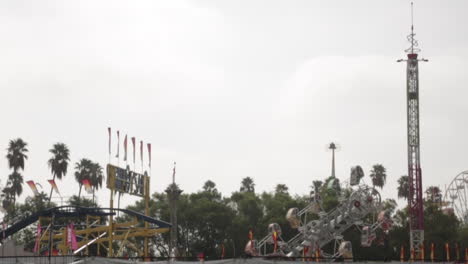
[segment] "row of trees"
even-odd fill
[[[14,212],[16,207],[16,201],[23,191],[24,177],[23,175],[28,152],[28,145],[23,139],[19,138],[10,141],[7,149],[7,153],[6,157],[8,162],[8,167],[13,170],[8,177],[5,185],[1,192],[2,203],[3,207],[9,212]],[[82,179],[88,179],[91,184],[93,192],[93,201],[94,199],[95,191],[102,187],[102,183],[104,179],[103,169],[101,165],[88,159],[83,158],[75,164],[75,178],[80,187],[78,197],[81,197]],[[47,163],[52,175],[54,182],[56,179],[60,180],[67,175],[70,159],[70,151],[66,144],[62,143],[55,143],[49,151],[51,156]],[[48,200],[50,204],[53,190],[51,186],[50,194]],[[8,221],[8,212],[6,215]]]
[[[192,193],[183,193],[178,200],[178,244],[179,252],[186,256],[195,256],[202,251],[210,258],[220,257],[222,245],[225,249],[226,257],[242,255],[248,238],[248,230],[253,230],[256,238],[263,238],[267,233],[267,226],[271,223],[279,223],[282,229],[282,238],[287,240],[297,234],[297,230],[292,229],[285,218],[287,210],[293,207],[303,208],[310,202],[310,195],[291,195],[287,184],[279,184],[270,192],[256,192],[254,178],[247,177],[242,180],[238,190],[229,195],[224,195],[219,192],[214,182],[210,180],[206,181],[199,191]],[[402,245],[408,250],[409,233],[408,212],[406,206],[398,211],[396,201],[389,199],[384,201],[384,207],[392,215],[395,225],[388,235],[380,234],[379,238],[370,248],[360,247],[360,232],[356,229],[348,230],[344,235],[346,240],[352,241],[355,257],[368,259],[399,258],[399,250]],[[440,189],[434,186],[427,187],[425,204],[426,230],[426,241],[435,243],[440,250],[436,251],[436,258],[443,258],[442,244],[460,242],[460,248],[468,247],[468,229],[460,225],[459,221],[454,215],[444,213],[440,205]],[[27,143],[20,139],[10,141],[6,156],[9,166],[12,170],[2,194],[14,210],[8,210],[7,217],[17,214],[24,214],[54,206],[47,194],[43,192],[36,196],[26,198],[25,203],[18,203],[15,198],[22,194],[23,175],[28,152]],[[103,174],[101,165],[88,159],[81,159],[74,165],[74,176],[80,187],[77,196],[73,196],[68,202],[71,205],[98,206],[95,202],[81,197],[82,179],[89,179],[93,187],[93,192],[102,187]],[[339,203],[338,194],[347,191],[346,187],[340,185],[338,179],[331,177],[322,180],[312,181],[311,192],[321,192],[324,210],[330,210]],[[61,179],[67,175],[70,158],[70,152],[66,144],[56,143],[50,151],[52,155],[48,163],[54,178]],[[150,216],[164,220],[170,219],[168,194],[155,192],[150,203]],[[386,169],[382,164],[375,164],[369,172],[369,177],[374,187],[382,189],[385,185],[387,178]],[[32,249],[34,238],[34,227],[29,227],[16,235],[15,239],[24,244],[26,248]],[[155,255],[167,256],[167,245],[169,241],[169,234],[165,234],[159,239],[155,239],[152,250]],[[407,175],[398,178],[398,198],[407,199],[409,187]],[[144,201],[137,201],[134,205],[128,206],[129,209],[144,213]],[[124,214],[116,219],[122,221],[128,220]],[[131,242],[137,244],[143,242],[137,239]]]
[[[200,191],[192,193],[183,193],[179,198],[177,211],[178,221],[178,244],[179,252],[185,256],[194,256],[203,251],[207,257],[218,258],[221,253],[221,247],[224,246],[227,257],[234,256],[242,256],[248,237],[249,230],[253,230],[256,239],[263,238],[267,233],[267,226],[271,223],[279,223],[282,229],[282,238],[287,240],[297,234],[297,230],[291,228],[285,217],[287,210],[293,207],[304,208],[310,200],[310,195],[291,195],[286,184],[278,184],[272,192],[256,193],[253,178],[247,177],[242,180],[239,190],[228,196],[224,196],[218,191],[214,182],[209,180],[202,187]],[[392,199],[383,200],[384,209],[388,211],[394,220],[394,226],[388,234],[378,233],[378,237],[371,247],[360,247],[361,232],[355,227],[345,232],[344,239],[353,242],[353,250],[355,258],[370,259],[399,259],[401,246],[405,246],[408,259],[409,234],[408,211],[406,207],[398,210],[396,201]],[[426,240],[428,244],[432,242],[436,244],[435,258],[444,259],[443,245],[448,241],[451,245],[458,241],[460,248],[468,247],[468,229],[463,227],[454,215],[445,214],[439,205],[426,196],[425,208],[426,226]],[[150,215],[164,220],[169,219],[170,214],[167,193],[153,193],[150,207]],[[327,186],[326,181],[316,181],[311,185],[313,191],[320,191],[325,209],[330,211],[338,202],[337,192],[331,191]],[[144,203],[140,201],[126,209],[143,212]],[[161,255],[167,255],[165,246],[158,246]],[[162,244],[169,243],[169,234],[164,234]],[[429,246],[427,246],[426,257],[429,258]],[[123,216],[117,220],[129,220]],[[370,178],[375,177],[371,171]],[[369,221],[375,216],[369,216]],[[135,243],[141,243],[138,239]]]

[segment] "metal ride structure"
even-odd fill
[[[447,203],[446,210],[450,210],[452,212],[461,220],[463,225],[468,225],[468,171],[463,171],[456,176],[446,188],[443,200]]]
[[[340,257],[352,258],[352,248],[350,242],[344,241],[343,233],[355,225],[361,232],[361,246],[369,247],[376,238],[376,230],[380,228],[385,231],[391,226],[391,221],[388,215],[382,209],[380,193],[372,187],[358,184],[363,175],[362,167],[357,166],[352,168],[350,186],[340,191],[339,205],[327,212],[322,209],[322,201],[319,190],[314,190],[309,204],[301,210],[297,208],[292,208],[287,212],[286,217],[292,228],[297,229],[298,233],[287,241],[283,240],[280,227],[277,223],[273,223],[268,226],[268,235],[258,241],[253,240],[248,242],[246,246],[246,253],[255,256],[313,257],[318,255],[330,261]],[[364,219],[373,213],[379,213],[376,223],[369,223]],[[276,244],[273,253],[269,253],[272,244]],[[275,236],[279,237],[275,242]]]
[[[90,208],[75,206],[66,206],[51,208],[25,216],[21,216],[4,230],[1,230],[5,238],[36,222],[41,224],[45,230],[41,230],[36,241],[38,248],[38,254],[47,253],[51,255],[55,252],[62,255],[81,255],[88,256],[90,245],[97,245],[97,256],[105,254],[109,257],[122,257],[125,249],[134,253],[139,257],[149,257],[149,239],[153,239],[156,235],[170,231],[171,224],[148,216],[149,206],[149,177],[147,173],[141,174],[131,171],[128,165],[126,169],[107,164],[107,186],[111,191],[110,208]],[[116,191],[142,197],[145,202],[145,214],[128,210],[113,207],[113,197]],[[73,249],[69,241],[69,230],[62,224],[66,219],[73,220],[80,219],[76,225],[77,248]],[[114,222],[114,217],[118,211],[126,214],[130,220],[126,222]],[[143,238],[143,247],[131,241],[136,238]]]
[[[419,61],[427,62],[427,59],[418,59],[418,52],[420,52],[417,41],[415,37],[413,22],[413,3],[411,3],[411,17],[412,21],[411,28],[411,32],[407,38],[411,45],[405,52],[407,52],[407,59],[401,59],[396,62],[406,61],[407,65],[406,73],[407,81],[406,87],[407,93],[407,138],[409,189],[409,197],[408,197],[410,224],[410,248],[412,256],[419,258],[423,252],[424,232],[423,197],[422,177],[420,159],[420,150],[419,93],[419,70],[418,65]]]

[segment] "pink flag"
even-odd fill
[[[92,188],[91,183],[88,179],[84,179],[83,178],[82,183],[84,186],[86,191],[90,194],[92,194]]]
[[[150,169],[151,167],[151,143],[147,143],[148,154],[149,164]]]
[[[36,184],[35,185],[34,181],[31,180],[26,182],[32,190],[33,192],[36,196],[40,194],[39,193],[37,189]]]
[[[41,232],[42,230],[41,225],[42,224],[38,223],[37,230],[37,232],[35,244],[33,251],[35,253],[39,251],[39,243],[41,236]]]
[[[111,127],[108,127],[108,138],[109,136],[108,142],[109,140],[108,146],[108,151],[110,156],[111,152]]]
[[[76,240],[76,235],[73,223],[70,223],[67,227],[67,241],[66,241],[68,246],[74,251],[74,250],[78,249],[77,238]]]
[[[135,165],[135,137],[132,137],[131,139],[133,147],[133,162]]]
[[[142,169],[143,171],[143,141],[140,141],[140,155],[141,159]]]
[[[125,135],[124,142],[124,161],[127,161],[127,135]]]
[[[52,179],[53,180],[48,180],[48,181],[51,185],[54,191],[56,191],[58,195],[59,194],[60,195],[58,188],[54,180]]]
[[[119,158],[119,151],[120,137],[119,130],[117,130],[117,140],[118,140],[117,144],[118,142],[117,147],[117,152],[116,157]]]

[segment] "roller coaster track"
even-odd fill
[[[55,216],[56,218],[67,217],[77,217],[89,215],[92,216],[105,216],[116,215],[115,211],[119,211],[129,215],[135,217],[139,220],[152,224],[160,228],[167,228],[171,227],[171,224],[145,215],[131,210],[126,209],[108,208],[95,208],[75,206],[62,206],[60,207],[49,208],[41,211],[26,215],[21,216],[4,230],[0,230],[0,240],[2,240],[13,235],[23,229],[37,221],[38,221],[39,217],[50,217]]]

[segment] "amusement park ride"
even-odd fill
[[[309,204],[304,209],[292,208],[287,211],[286,218],[292,228],[298,231],[297,235],[286,241],[282,239],[280,225],[272,222],[268,227],[268,235],[260,240],[250,240],[245,247],[245,252],[250,255],[255,256],[313,257],[318,256],[331,260],[341,257],[352,258],[352,249],[350,241],[344,241],[343,233],[355,225],[361,232],[361,246],[369,247],[376,238],[376,230],[380,228],[385,232],[390,228],[392,222],[387,213],[382,210],[381,198],[379,192],[372,187],[360,184],[360,180],[364,175],[361,166],[351,168],[351,179],[347,188],[335,188],[339,195],[339,205],[327,212],[323,210],[320,190],[315,190],[311,195]],[[365,221],[373,214],[378,214],[377,220],[371,224]],[[329,187],[323,185],[322,190]]]
[[[124,249],[135,253],[135,256],[144,257],[149,257],[149,239],[153,238],[158,234],[170,231],[171,224],[153,218],[148,216],[150,193],[150,178],[146,172],[142,174],[131,171],[128,165],[126,169],[107,164],[107,188],[111,190],[110,208],[92,208],[73,206],[66,206],[51,208],[23,217],[2,231],[5,238],[36,222],[38,226],[38,234],[36,241],[37,254],[46,255],[58,254],[63,255],[89,255],[89,249],[92,244],[97,245],[97,255],[105,254],[109,257],[118,257],[123,256]],[[112,203],[116,191],[144,198],[145,204],[145,213],[143,214],[130,210],[114,208]],[[75,223],[76,230],[70,229],[70,225],[57,224],[77,217],[85,220],[81,223]],[[133,220],[126,222],[115,222],[114,217],[118,211],[126,214]],[[132,242],[133,238],[143,238],[143,247]],[[75,244],[69,240],[72,231],[76,238]],[[46,226],[43,231],[39,226]]]
[[[407,65],[406,75],[407,79],[407,141],[409,192],[408,201],[410,224],[410,245],[411,255],[420,258],[424,253],[424,227],[422,175],[420,160],[420,148],[419,101],[419,61],[427,62],[429,60],[423,59],[418,59],[418,51],[419,53],[418,43],[415,37],[413,22],[413,3],[411,3],[411,20],[412,18],[411,32],[407,38],[411,45],[408,49],[404,50],[408,53],[406,60],[400,59],[398,62],[406,61]]]

